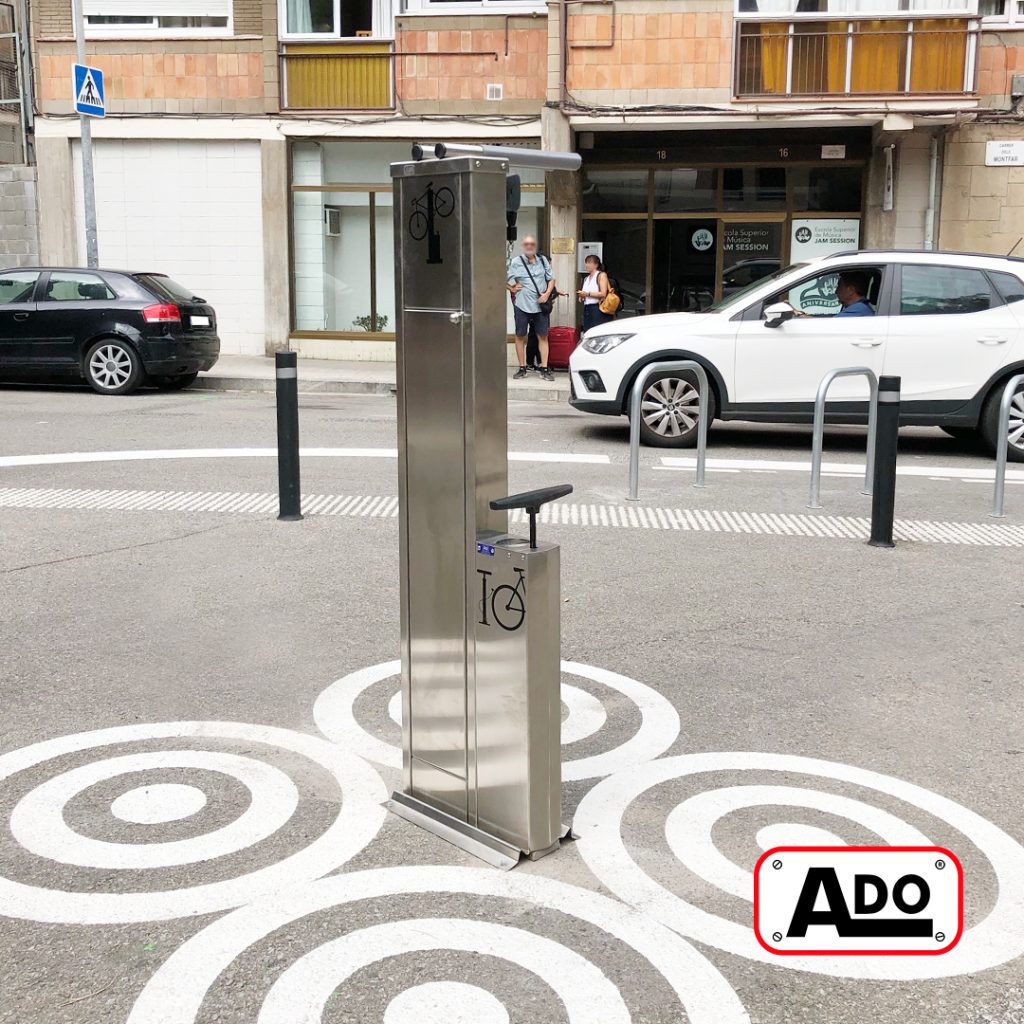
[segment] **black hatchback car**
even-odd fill
[[[0,272],[0,376],[6,379],[61,376],[82,377],[100,394],[124,395],[147,383],[166,389],[180,389],[193,383],[201,370],[211,369],[220,353],[215,312],[205,301],[163,274],[90,269],[21,267]]]

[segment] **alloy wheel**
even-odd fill
[[[131,376],[133,369],[132,357],[121,345],[110,344],[99,347],[92,355],[89,362],[90,374],[95,382],[101,387],[112,390],[124,386]]]
[[[695,429],[699,420],[699,391],[687,381],[680,378],[667,377],[653,383],[645,391],[641,405],[641,410],[644,421],[650,429],[658,435],[676,437]]]
[[[1024,451],[1024,388],[1015,394],[1010,405],[1008,436],[1008,444],[1019,451]]]

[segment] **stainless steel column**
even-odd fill
[[[558,548],[523,552],[507,534],[507,512],[490,510],[488,502],[507,493],[507,426],[506,307],[504,249],[506,160],[462,157],[393,165],[395,230],[403,717],[403,790],[391,800],[394,811],[504,867],[524,853],[535,854],[557,842],[558,822],[560,778],[552,777],[552,756],[557,770],[560,715],[558,684],[558,607],[543,610],[546,588],[558,584]],[[516,629],[480,623],[484,587],[500,588],[510,607],[501,609],[510,623],[518,616],[517,568],[522,569],[531,594]],[[530,721],[531,689],[542,688],[544,751],[530,747],[541,738]],[[543,761],[545,819],[541,825],[527,791]],[[544,615],[555,630],[553,643],[537,644]],[[481,562],[493,568],[491,578],[478,573]]]

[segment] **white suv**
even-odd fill
[[[811,422],[816,389],[826,371],[855,365],[902,378],[901,423],[939,426],[958,439],[980,435],[993,452],[997,439],[999,400],[1007,378],[1024,370],[1024,260],[969,253],[910,251],[859,251],[794,265],[757,281],[702,313],[673,313],[618,320],[589,330],[571,358],[571,404],[579,410],[608,415],[627,414],[631,387],[643,365],[666,359],[692,359],[704,366],[710,382],[709,413],[712,418],[769,422]],[[696,377],[685,374],[663,374],[650,382],[643,397],[641,435],[646,444],[685,448],[697,443],[698,395]],[[836,379],[829,392],[828,419],[838,423],[866,423],[867,382],[862,377]],[[834,316],[840,307],[834,291],[840,272],[858,272],[875,316]],[[1024,462],[1024,385],[1011,408],[1009,458]],[[787,316],[765,310],[783,302],[794,308]]]

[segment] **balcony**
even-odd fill
[[[975,37],[978,31],[964,18],[928,18],[912,20],[746,21],[736,22],[736,56],[734,89],[737,98],[769,98],[839,96],[850,98],[873,96],[961,95],[973,91]]]
[[[389,110],[394,108],[394,56],[391,42],[376,40],[349,40],[335,43],[284,44],[280,55],[283,92],[282,107],[291,110]]]

